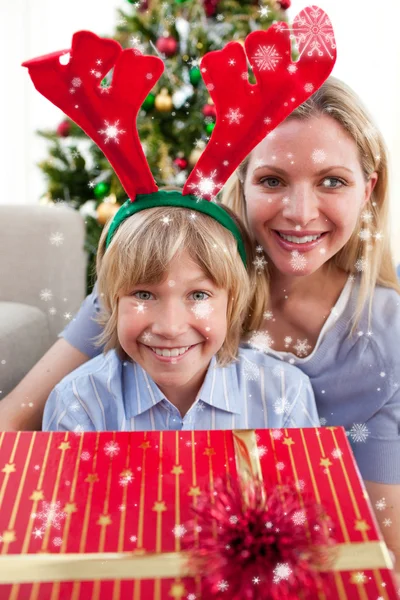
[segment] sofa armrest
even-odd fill
[[[84,220],[79,212],[65,205],[0,205],[0,301],[9,302],[17,302],[39,308],[46,314],[52,344],[56,339],[58,334],[65,326],[70,318],[75,314],[86,294],[86,275],[87,257],[84,250],[85,232]]]

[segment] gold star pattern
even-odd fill
[[[29,499],[35,501],[43,500],[44,498],[43,490],[34,490]]]
[[[286,437],[285,439],[284,437],[283,443],[284,445],[288,445],[289,447],[294,444],[295,444],[295,443],[291,437]]]
[[[153,509],[151,510],[158,512],[163,512],[167,510],[167,508],[164,501],[156,501],[154,504]]]
[[[2,472],[6,473],[7,474],[14,472],[15,472],[15,463],[8,463],[7,465],[6,463],[2,470]]]
[[[70,445],[69,442],[62,442],[58,448],[59,449],[64,451],[70,449]]]
[[[150,447],[150,443],[149,441],[145,441],[141,444],[140,444],[139,448],[146,449],[148,449]]]
[[[199,486],[193,487],[193,485],[190,489],[190,491],[188,493],[189,496],[199,496],[201,493]]]
[[[112,521],[109,515],[107,514],[105,515],[100,515],[99,520],[98,518],[97,524],[104,526],[108,525],[112,523]]]
[[[64,508],[64,512],[68,514],[71,514],[78,511],[76,510],[78,510],[75,503],[67,503]]]
[[[120,476],[123,477],[127,477],[132,476],[133,473],[132,472],[130,469],[126,469],[120,473]]]
[[[90,474],[86,477],[85,482],[93,483],[98,481],[99,479],[97,474],[95,472],[94,474]]]
[[[364,532],[368,531],[370,528],[370,527],[366,522],[365,520],[356,520],[355,523],[354,529],[357,531]]]
[[[175,582],[171,587],[170,592],[169,590],[169,595],[176,600],[180,600],[182,597],[186,595],[186,590],[184,586],[181,582],[177,583]]]
[[[334,431],[338,428],[335,426],[329,426],[324,429],[326,429],[332,431]]]
[[[327,468],[333,465],[329,458],[325,457],[326,458],[321,458],[320,462],[320,466],[322,466]]]
[[[16,541],[15,531],[13,530],[7,530],[9,531],[4,531],[2,537],[4,542],[8,543]]]
[[[207,447],[204,451],[204,455],[209,456],[215,455],[215,451],[214,448],[210,447]]]
[[[174,474],[179,475],[184,473],[183,469],[181,465],[176,465],[172,468],[171,473]]]

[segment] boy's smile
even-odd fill
[[[117,329],[119,341],[123,350],[149,374],[170,402],[176,405],[184,415],[197,397],[211,359],[220,349],[224,342],[227,331],[226,317],[228,296],[227,291],[217,288],[185,250],[173,258],[163,281],[156,284],[137,284],[128,295],[121,296],[119,300]]]

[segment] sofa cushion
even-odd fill
[[[0,399],[5,397],[19,382],[31,368],[43,355],[51,345],[51,339],[46,316],[41,310],[35,307],[19,303],[9,302],[0,302]]]

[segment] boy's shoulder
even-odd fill
[[[122,367],[122,362],[115,350],[110,350],[108,353],[103,353],[89,360],[67,375],[57,384],[56,388],[60,391],[71,386],[75,381],[80,383],[93,377],[97,383],[107,383],[110,379],[112,377],[120,374]]]
[[[243,370],[245,374],[256,368],[260,369],[261,368],[268,372],[269,376],[280,377],[284,374],[286,383],[295,382],[297,383],[301,380],[308,383],[309,379],[308,376],[302,372],[299,368],[289,363],[274,356],[268,355],[260,350],[254,349],[247,341],[240,344],[238,355],[238,359],[240,367]]]

